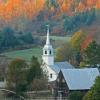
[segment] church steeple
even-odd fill
[[[47,25],[47,36],[46,45],[50,45],[50,41],[49,32],[49,25]]]
[[[49,25],[47,25],[47,35],[46,44],[44,45],[43,52],[43,57],[42,55],[43,62],[47,64],[48,65],[53,65],[54,63],[54,58],[52,45],[50,43],[49,28]]]

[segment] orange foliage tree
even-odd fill
[[[38,13],[43,9],[46,3],[45,2],[47,1],[43,0],[8,0],[5,2],[2,0],[0,0],[0,19],[5,19],[3,20],[8,21],[12,19],[13,18],[21,16],[24,16],[30,19],[35,18]],[[73,15],[74,13],[74,11],[78,11],[81,12],[87,9],[91,9],[93,7],[100,8],[100,0],[77,0],[79,1],[73,0],[57,0],[57,2],[59,6],[58,8],[59,10],[57,14],[60,15],[58,14],[64,13],[69,15]],[[51,7],[51,9],[54,13],[55,8],[54,10],[54,7]]]
[[[43,9],[45,2],[45,0],[25,0],[27,1],[21,0],[9,0],[5,3],[1,1],[0,2],[0,18],[2,18],[6,21],[8,21],[15,17],[24,16],[30,18],[31,18],[37,15],[41,9]]]
[[[96,8],[99,9],[100,9],[100,0],[97,0],[96,4]]]
[[[81,46],[81,52],[85,50],[92,41],[93,39],[93,34],[91,34],[93,33],[89,34],[85,37],[80,46]]]

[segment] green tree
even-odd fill
[[[28,83],[28,89],[30,90],[34,90],[35,91],[40,90],[47,89],[47,78],[45,74],[44,74],[42,69],[39,63],[37,58],[33,56],[31,62],[30,67],[28,71],[27,79]],[[42,83],[42,88],[41,86]]]
[[[97,67],[97,65],[100,65],[100,45],[98,44],[94,41],[90,43],[90,44],[86,49],[84,55],[84,60],[88,65],[89,63],[90,67]]]
[[[95,84],[93,86],[86,94],[83,98],[83,100],[100,100],[100,77],[99,75],[96,79]]]
[[[36,78],[41,78],[43,74],[42,68],[41,68],[39,63],[36,57],[33,56],[31,62],[30,67],[28,71],[27,79],[29,84]]]
[[[4,81],[4,76],[2,72],[0,70],[0,81]]]
[[[82,12],[77,12],[72,16],[67,16],[63,18],[63,26],[65,33],[69,33],[67,32],[71,33],[79,29],[81,25],[89,25],[95,20],[96,16],[95,10],[93,7],[91,10],[87,10]],[[74,11],[75,10],[75,6],[77,6],[77,2],[78,2],[80,1],[78,0],[75,2],[74,1],[73,7],[72,5],[71,10]]]
[[[71,92],[68,97],[69,100],[82,100],[83,96],[84,96],[84,92],[76,91],[72,92]]]
[[[27,77],[26,79],[27,75],[26,77],[27,73],[27,67],[28,67],[25,61],[21,59],[15,59],[12,61],[11,62],[8,67],[7,74],[7,88],[11,90],[16,92],[17,96],[18,95],[24,94],[23,93],[26,89],[27,81]]]
[[[63,27],[65,32],[68,33],[66,32],[70,32],[74,29],[73,18],[73,17],[66,16],[64,20],[63,21]]]
[[[28,34],[22,34],[19,38],[23,43],[27,44],[31,44],[35,41],[34,40],[31,33],[26,33]]]
[[[9,48],[14,47],[19,44],[16,37],[14,36],[14,32],[11,28],[7,27],[5,28],[1,31],[0,38],[0,47],[3,48]]]
[[[96,15],[95,8],[93,8],[89,11],[88,12],[86,23],[88,25],[89,25],[93,22],[96,17]]]

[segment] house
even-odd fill
[[[67,96],[71,91],[87,91],[92,87],[97,76],[99,76],[100,74],[97,68],[85,68],[83,69],[61,69],[61,71],[60,71],[56,80],[56,86],[57,92],[61,92],[59,93],[64,94],[64,92]]]
[[[51,82],[55,81],[60,70],[63,69],[70,69],[74,68],[71,64],[66,61],[67,62],[54,62],[54,57],[53,48],[51,44],[50,43],[49,30],[49,26],[47,32],[47,38],[45,46],[44,44],[42,59],[43,61],[41,66],[44,72],[46,72],[46,73],[48,77],[48,81]]]

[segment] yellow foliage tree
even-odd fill
[[[85,33],[81,30],[79,31],[74,33],[74,34],[71,39],[71,43],[72,47],[73,47],[78,50],[80,50],[80,45],[85,36]]]
[[[71,43],[66,43],[61,46],[62,47],[57,48],[56,55],[56,56],[55,60],[58,61],[72,61],[74,58],[74,51],[71,45],[69,44]]]

